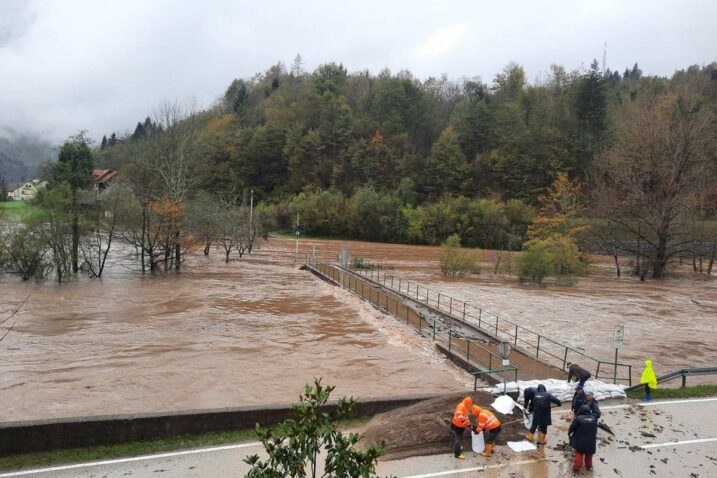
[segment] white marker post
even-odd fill
[[[624,344],[625,326],[621,324],[615,326],[614,330],[613,345],[615,349],[615,353],[614,374],[613,382],[615,385],[617,381],[618,353],[619,349],[623,348]]]

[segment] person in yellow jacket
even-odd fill
[[[469,414],[470,409],[473,405],[473,401],[470,396],[466,396],[456,407],[454,413],[451,425],[451,429],[454,435],[453,450],[455,458],[461,459],[465,459],[465,456],[462,452],[462,446],[461,444],[465,430],[470,429],[471,425]]]
[[[640,383],[645,385],[645,395],[642,401],[651,401],[651,390],[656,389],[657,387],[657,381],[656,376],[652,367],[652,360],[645,360],[645,369],[643,370]]]
[[[497,437],[501,431],[501,422],[497,419],[493,413],[488,410],[480,408],[479,406],[474,405],[471,409],[472,414],[476,417],[478,423],[475,429],[475,434],[485,430],[485,448],[481,455],[485,457],[490,457],[492,454],[495,447],[495,442]]]

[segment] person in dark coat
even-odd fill
[[[569,384],[574,376],[575,381],[579,382],[579,386],[582,388],[584,387],[585,383],[591,376],[591,375],[588,371],[576,364],[568,363],[568,375],[567,380]]]
[[[595,400],[593,392],[586,392],[585,394],[586,400],[584,405],[589,407],[590,412],[597,418],[595,419],[600,419],[601,413],[597,400]]]
[[[596,443],[598,423],[598,419],[591,412],[588,406],[584,405],[579,408],[578,413],[570,426],[568,433],[570,440],[570,444],[575,450],[575,456],[573,466],[573,472],[578,473],[582,467],[584,462],[587,470],[592,470],[592,458],[596,451]]]
[[[524,395],[524,404],[523,406],[525,410],[528,410],[532,404],[535,395],[536,389],[535,387],[530,387],[525,389],[523,393]]]
[[[544,445],[547,444],[547,427],[552,424],[551,417],[551,404],[555,403],[559,406],[562,404],[560,400],[545,390],[545,386],[541,384],[537,388],[534,398],[529,410],[533,415],[532,424],[530,429],[530,433],[526,435],[527,440],[532,442],[536,428],[540,431],[539,443]]]
[[[586,402],[586,396],[583,388],[577,385],[572,401],[571,409],[574,415],[577,416],[577,412],[580,407]]]

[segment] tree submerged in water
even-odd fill
[[[373,477],[378,458],[384,451],[384,446],[370,447],[365,451],[356,450],[355,446],[361,437],[355,433],[343,434],[338,427],[350,416],[356,400],[352,398],[340,398],[333,413],[324,410],[334,386],[322,386],[321,379],[315,379],[313,385],[307,384],[298,404],[292,406],[292,418],[287,420],[274,431],[261,429],[257,424],[257,432],[268,456],[267,461],[261,461],[258,455],[247,456],[244,461],[253,467],[245,476],[251,478],[318,477],[334,478]],[[318,468],[320,458],[324,461],[322,469]]]

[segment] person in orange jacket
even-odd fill
[[[497,437],[501,431],[501,423],[495,415],[487,409],[483,409],[476,405],[473,405],[471,409],[472,414],[476,417],[478,423],[475,429],[475,433],[479,433],[484,430],[486,431],[485,438],[485,448],[481,455],[485,457],[490,457],[492,454],[495,447],[495,442]]]
[[[451,425],[451,429],[454,435],[453,451],[455,458],[461,459],[465,459],[465,456],[462,452],[462,446],[461,444],[465,430],[471,428],[471,424],[469,416],[469,412],[474,403],[470,396],[466,396],[455,408]]]

